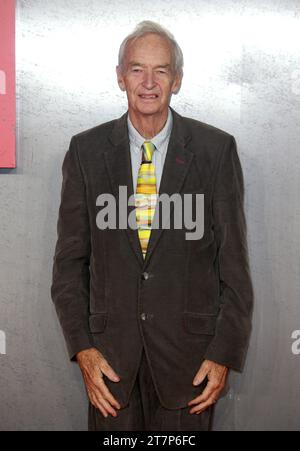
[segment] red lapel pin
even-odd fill
[[[176,157],[176,163],[183,164],[185,164],[185,161],[178,157]]]

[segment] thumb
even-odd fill
[[[206,363],[205,361],[204,361],[196,375],[193,381],[193,385],[195,385],[196,386],[201,384],[205,379],[209,372],[209,368]]]
[[[103,363],[102,361],[101,369],[102,373],[104,373],[111,381],[115,382],[119,382],[120,380],[120,378],[110,365],[108,363],[105,359]]]

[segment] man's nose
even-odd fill
[[[155,83],[155,78],[153,73],[151,72],[153,71],[149,71],[147,72],[146,72],[144,77],[143,84],[147,89],[152,89],[154,86],[156,82]]]

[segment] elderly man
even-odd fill
[[[58,238],[54,258],[52,296],[63,331],[71,360],[77,361],[81,369],[89,398],[89,430],[209,431],[213,408],[225,385],[229,369],[242,370],[250,334],[253,294],[249,269],[243,197],[244,193],[243,176],[233,136],[209,125],[181,116],[169,106],[172,95],[179,92],[183,75],[183,58],[181,50],[172,34],[156,23],[146,21],[139,24],[134,32],[125,39],[120,48],[117,75],[119,87],[128,95],[128,111],[120,118],[73,136],[63,164],[63,181],[58,223]],[[203,233],[200,239],[187,239],[185,227],[152,227],[159,194],[171,195],[176,194],[204,195],[203,212]],[[127,188],[126,200],[135,198],[134,204],[129,202],[129,210],[136,216],[136,227],[101,227],[96,219],[102,205],[98,197],[105,193],[113,195],[119,208],[121,203],[120,187]],[[169,210],[169,222],[175,218],[175,207]]]

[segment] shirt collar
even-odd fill
[[[156,150],[162,153],[166,150],[166,146],[164,146],[165,143],[170,137],[173,124],[173,120],[172,113],[170,108],[168,108],[168,117],[166,122],[163,128],[156,136],[151,139],[151,142],[156,146]],[[133,125],[128,114],[127,116],[127,120],[129,136],[130,143],[134,144],[133,148],[136,153],[139,152],[143,144],[147,139],[140,135],[140,134],[137,130]]]

